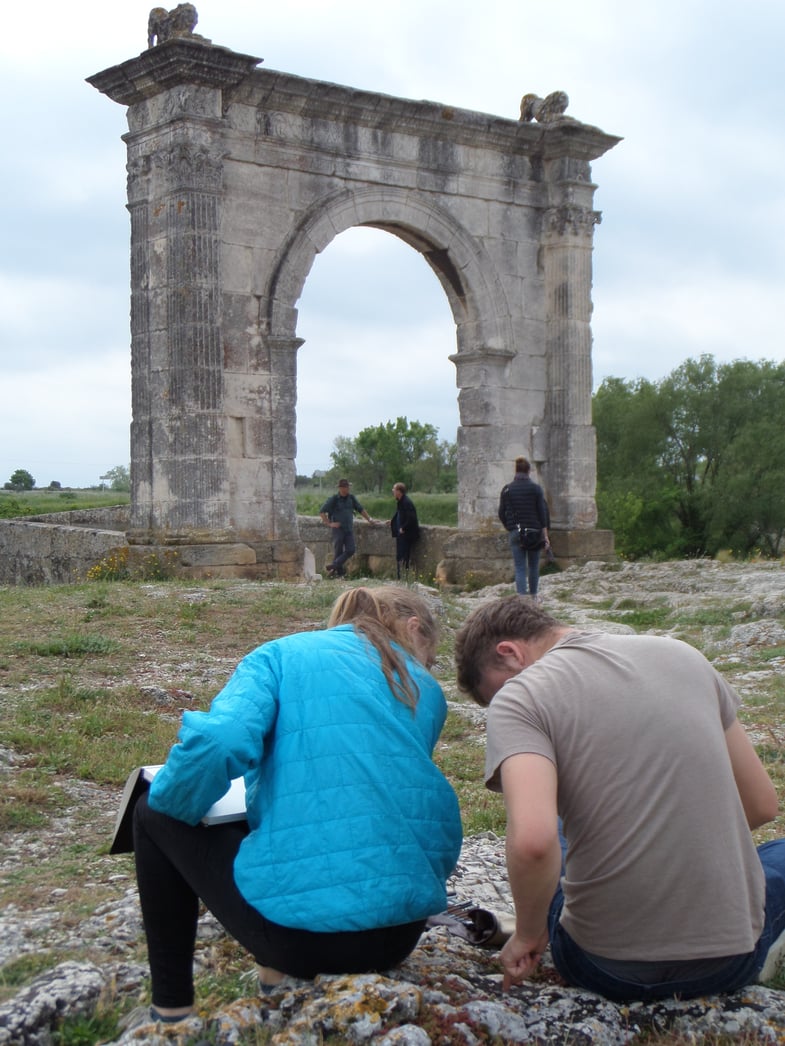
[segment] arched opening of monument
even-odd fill
[[[373,228],[355,227],[340,234],[316,257],[298,304],[297,336],[305,340],[297,354],[297,475],[312,476],[333,466],[331,455],[336,437],[355,438],[361,430],[403,417],[436,427],[439,441],[456,442],[458,411],[455,365],[448,357],[456,352],[456,328],[445,293],[431,267],[421,255],[396,236]]]

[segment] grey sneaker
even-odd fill
[[[783,931],[777,939],[772,944],[767,953],[766,958],[757,978],[759,983],[765,983],[772,980],[781,969],[785,960],[785,931]]]

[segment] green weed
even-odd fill
[[[77,658],[92,655],[102,655],[111,653],[118,649],[119,645],[116,641],[103,636],[80,634],[70,634],[65,636],[42,640],[19,642],[15,644],[15,649],[21,653],[28,653],[43,657]]]
[[[627,610],[611,610],[605,616],[608,620],[628,625],[639,631],[646,631],[654,629],[666,629],[672,612],[666,607],[641,607]]]
[[[95,1046],[96,1043],[113,1041],[119,1033],[118,1019],[114,1013],[103,1013],[90,1016],[82,1015],[68,1017],[61,1021],[53,1032],[52,1039],[53,1046]]]
[[[30,953],[26,953],[3,964],[0,968],[0,989],[16,988],[26,984],[42,972],[50,969],[58,961],[48,950]]]

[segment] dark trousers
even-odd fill
[[[335,572],[338,576],[342,576],[346,573],[345,568],[345,563],[355,554],[356,548],[355,540],[353,531],[345,531],[342,529],[334,528],[332,537],[334,554],[333,565]]]
[[[397,577],[401,578],[401,569],[408,571],[410,567],[410,563],[411,555],[414,543],[406,534],[396,536],[396,545]]]
[[[137,879],[152,980],[152,1001],[155,1006],[176,1007],[191,1005],[194,1001],[193,958],[200,899],[224,927],[261,964],[298,978],[312,978],[319,973],[355,973],[389,969],[399,964],[414,949],[425,925],[424,921],[370,930],[322,933],[283,927],[265,918],[243,898],[235,884],[233,873],[234,858],[249,828],[245,822],[193,827],[152,810],[143,795],[137,803],[134,816],[134,841]]]

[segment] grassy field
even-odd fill
[[[3,724],[0,765],[0,847],[8,854],[29,846],[38,857],[17,862],[0,876],[0,908],[36,909],[50,904],[54,891],[76,922],[117,893],[113,880],[120,872],[132,879],[130,858],[107,856],[109,834],[117,792],[132,766],[163,760],[174,739],[183,708],[206,708],[242,656],[261,642],[294,630],[323,628],[337,589],[330,585],[259,584],[216,580],[208,582],[98,582],[41,588],[0,588],[0,712]],[[671,632],[703,649],[745,694],[743,717],[780,792],[785,799],[785,681],[777,666],[785,657],[785,647],[753,645],[737,656],[717,655],[735,623],[753,621],[761,611],[745,596],[692,600],[676,609],[642,589],[631,595],[605,596],[594,579],[568,572],[548,580],[548,604],[561,619],[573,624],[589,613],[645,631]],[[469,703],[456,691],[452,658],[454,632],[466,615],[467,603],[458,595],[443,595],[442,635],[435,672],[453,706],[435,756],[459,795],[466,834],[489,830],[504,835],[503,801],[482,786],[484,731],[475,718],[460,712]],[[0,1001],[37,972],[71,955],[48,955],[22,958],[0,970]],[[224,978],[200,987],[201,996],[231,997],[237,972],[229,961]],[[41,855],[35,841],[51,834],[66,811],[71,811],[68,836]],[[95,800],[74,815],[73,788],[89,785]],[[783,817],[757,834],[759,841],[785,834]],[[711,1038],[682,1040],[666,1037],[645,1039],[651,1043],[716,1042]]]
[[[54,491],[44,489],[24,492],[17,492],[0,490],[0,518],[12,518],[78,509],[98,508],[130,503],[130,494],[121,492],[92,490]],[[417,507],[420,523],[427,525],[457,526],[457,494],[419,494],[415,492],[411,495]],[[297,512],[301,515],[318,515],[319,508],[334,491],[330,488],[303,488],[296,491]],[[376,519],[389,519],[395,510],[395,502],[391,495],[355,492],[357,497],[372,517]]]
[[[0,490],[0,518],[13,518],[82,509],[99,508],[130,503],[130,494],[106,490],[60,490],[36,489],[31,491],[14,491]]]
[[[336,592],[331,586],[252,585],[213,580],[207,585],[170,582],[151,584],[96,582],[83,585],[0,589],[0,611],[6,624],[0,642],[0,703],[4,714],[4,741],[23,757],[22,779],[31,783],[30,802],[10,801],[0,792],[0,830],[42,822],[58,794],[57,777],[63,774],[102,784],[119,786],[134,764],[162,761],[175,736],[180,707],[206,708],[239,659],[251,648],[286,631],[323,628]],[[456,776],[476,783],[480,776],[479,733],[459,717],[445,729],[442,756]],[[503,828],[502,806],[469,800],[464,805],[467,832]],[[453,691],[449,608],[435,672],[446,689]],[[161,694],[171,695],[174,711],[161,710]],[[475,741],[460,755],[461,742],[472,734]],[[0,903],[7,900],[0,886]]]
[[[423,494],[412,491],[411,496],[417,510],[419,522],[424,525],[439,525],[453,527],[457,526],[457,494]],[[391,495],[380,495],[373,493],[354,492],[362,505],[373,519],[389,519],[394,513],[396,504]],[[334,491],[330,488],[323,491],[313,490],[298,490],[296,494],[297,510],[299,515],[317,515],[320,507]]]

